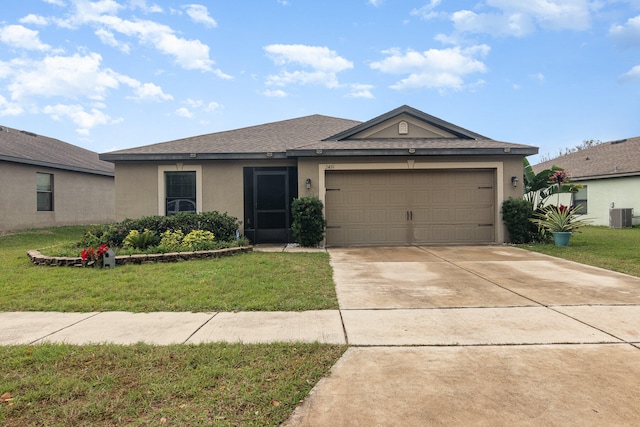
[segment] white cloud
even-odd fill
[[[312,70],[301,70],[289,71],[284,69],[277,75],[270,75],[267,79],[267,85],[285,86],[292,84],[319,84],[329,88],[339,87],[337,73],[354,67],[353,63],[341,57],[334,51],[326,47],[299,45],[290,45],[276,44],[263,47],[268,55],[276,65],[284,67],[291,66],[298,66]]]
[[[364,84],[349,84],[350,92],[346,96],[350,98],[360,98],[371,99],[375,98],[371,90],[375,86]]]
[[[205,103],[201,100],[196,100],[189,98],[184,101],[183,102],[183,103],[188,105],[192,108],[199,108],[203,106],[204,104]]]
[[[591,27],[591,12],[603,6],[598,2],[586,0],[487,0],[485,4],[496,9],[496,12],[484,13],[478,13],[468,10],[462,10],[452,13],[451,18],[457,31],[475,33],[485,33],[497,36],[513,36],[520,37],[525,36],[535,31],[536,26],[551,30],[571,30],[582,31]]]
[[[11,61],[12,73],[12,81],[8,86],[13,100],[18,100],[34,96],[43,97],[53,97],[58,96],[70,98],[83,97],[98,100],[104,99],[109,90],[118,88],[120,75],[109,69],[101,69],[100,65],[102,58],[99,54],[93,53],[85,56],[76,55],[70,56],[48,56],[40,61],[16,59]]]
[[[622,46],[640,47],[640,15],[633,18],[628,19],[624,25],[617,25],[610,27],[609,34],[616,43]]]
[[[52,4],[58,6],[63,7],[65,6],[65,2],[61,0],[42,0],[46,3]]]
[[[173,57],[176,63],[181,67],[188,70],[198,70],[212,72],[222,79],[228,79],[232,77],[213,67],[214,61],[209,58],[209,46],[196,39],[190,40],[177,36],[175,31],[171,27],[153,21],[140,19],[128,20],[120,18],[117,14],[123,6],[112,0],[102,0],[95,2],[90,2],[86,0],[75,0],[75,12],[66,20],[56,21],[58,25],[67,28],[71,28],[83,25],[94,25],[98,27],[102,36],[107,43],[111,41],[108,37],[104,38],[108,33],[116,32],[127,36],[136,38],[143,44],[151,46],[163,54]],[[118,44],[117,47],[122,48],[123,44]]]
[[[147,0],[130,0],[130,5],[135,8],[138,8],[142,10],[146,13],[162,13],[163,11],[162,7],[156,4],[148,5],[146,1]]]
[[[388,55],[385,59],[370,64],[371,68],[387,74],[408,74],[408,76],[390,87],[394,89],[406,89],[429,88],[462,90],[471,87],[463,80],[467,75],[475,73],[483,73],[487,71],[486,65],[476,57],[485,57],[490,52],[490,47],[486,45],[478,45],[463,49],[459,47],[444,49],[432,49],[422,52],[408,50],[404,53],[398,49],[392,49],[381,53]]]
[[[16,116],[20,115],[24,113],[24,109],[20,104],[7,101],[1,94],[0,97],[0,116]]]
[[[267,97],[271,97],[280,98],[287,97],[288,95],[285,91],[279,89],[275,90],[265,90],[259,93]]]
[[[194,22],[202,24],[209,27],[216,27],[217,23],[209,14],[207,7],[203,5],[193,4],[183,6],[186,10],[187,15],[191,18]]]
[[[32,14],[28,14],[28,15],[20,19],[19,22],[23,24],[28,24],[35,25],[44,26],[48,25],[48,20],[44,17]]]
[[[369,0],[369,4],[370,4],[375,7],[379,7],[383,2],[383,0]]]
[[[101,28],[97,30],[96,29],[95,33],[103,44],[114,47],[126,54],[130,54],[130,46],[123,42],[118,41],[115,37],[113,33],[103,28]]]
[[[222,105],[216,102],[211,102],[207,104],[207,106],[203,109],[207,112],[213,112],[218,110],[222,108]]]
[[[429,0],[428,4],[416,9],[414,9],[409,13],[413,16],[417,16],[424,20],[430,20],[439,16],[443,14],[433,11],[441,2],[441,0]]]
[[[191,118],[193,117],[193,113],[186,108],[185,107],[181,107],[175,111],[175,114],[178,116],[186,118]]]
[[[41,42],[38,36],[38,31],[32,30],[20,25],[7,25],[7,26],[0,28],[0,41],[14,48],[33,50],[46,51],[51,49],[50,46]]]
[[[43,112],[49,115],[55,120],[60,120],[63,118],[69,118],[77,127],[76,132],[83,135],[87,135],[91,129],[96,126],[120,122],[123,119],[112,120],[110,116],[95,108],[92,108],[90,112],[85,111],[84,107],[76,104],[70,105],[57,104],[53,106],[48,105],[43,108]]]
[[[520,13],[506,14],[477,14],[471,11],[465,10],[454,12],[451,18],[457,31],[463,32],[480,33],[488,33],[497,36],[514,36],[519,37],[527,35],[534,31],[535,27],[531,19],[528,15]]]
[[[263,47],[276,65],[297,64],[319,70],[331,72],[339,72],[348,69],[353,68],[353,63],[341,57],[334,51],[326,47],[301,45],[297,44],[291,45],[276,44]]]
[[[618,81],[622,83],[639,80],[640,82],[640,65],[635,65],[632,69],[625,73],[621,75],[618,79]]]
[[[162,88],[152,83],[144,83],[135,88],[134,91],[136,95],[133,99],[159,102],[173,100],[173,96],[169,94],[165,94],[162,89]]]

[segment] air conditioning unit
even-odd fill
[[[632,227],[633,208],[614,208],[609,210],[610,228],[617,228]]]

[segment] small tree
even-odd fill
[[[326,221],[323,215],[323,203],[316,197],[304,197],[293,200],[292,209],[293,219],[292,230],[297,242],[304,247],[316,247],[323,239],[326,225]]]

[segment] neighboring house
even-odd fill
[[[115,196],[114,169],[113,164],[100,160],[97,153],[51,138],[2,126],[0,132],[0,226],[2,231],[31,228],[66,225],[105,223],[115,221]]]
[[[501,202],[507,197],[522,197],[522,185],[514,186],[514,178],[522,176],[522,157],[537,153],[537,147],[495,141],[407,106],[403,106],[364,123],[351,120],[315,115],[102,154],[101,159],[115,163],[116,185],[116,217],[120,219],[152,215],[166,215],[181,210],[183,205],[190,210],[227,212],[242,221],[242,233],[255,243],[292,242],[290,205],[294,197],[317,196],[324,202],[327,223],[326,246],[434,244],[479,244],[504,242],[506,234],[500,215]]]
[[[571,182],[583,185],[583,188],[573,195],[563,195],[561,202],[567,204],[582,205],[588,218],[592,221],[592,225],[610,225],[610,209],[632,209],[632,223],[638,225],[640,220],[640,137],[635,137],[614,141],[606,142],[565,155],[533,166],[534,171],[538,173],[555,165],[564,169],[571,178]]]

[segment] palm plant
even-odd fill
[[[564,205],[557,206],[551,205],[537,211],[531,221],[550,232],[575,232],[581,227],[588,225],[589,221],[579,219],[579,214],[575,213],[581,206],[568,207]]]

